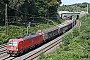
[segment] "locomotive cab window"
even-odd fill
[[[9,42],[9,45],[12,46],[16,46],[17,44],[17,42],[13,40]]]

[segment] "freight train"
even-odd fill
[[[7,44],[7,53],[11,55],[12,56],[16,56],[20,55],[29,50],[35,47],[36,46],[40,45],[45,42],[48,41],[52,40],[52,39],[57,37],[58,36],[59,36],[64,33],[70,29],[76,24],[76,20],[66,20],[64,23],[60,24],[59,24],[56,26],[55,26],[41,30],[38,31],[34,33],[27,34],[20,36],[18,36],[9,40]]]

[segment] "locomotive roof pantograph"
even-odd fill
[[[20,36],[15,37],[18,39],[23,38],[21,39],[26,40],[34,37],[39,36],[39,33],[29,33],[31,34],[27,34]]]

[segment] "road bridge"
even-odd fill
[[[75,12],[63,11],[58,11],[59,16],[64,19],[71,16],[75,16],[77,20],[79,17],[81,12]]]

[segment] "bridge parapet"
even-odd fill
[[[58,11],[58,13],[61,18],[65,18],[67,15],[67,17],[75,15],[78,17],[76,18],[79,18],[85,15],[87,12],[84,11],[80,12],[75,12],[63,11]]]

